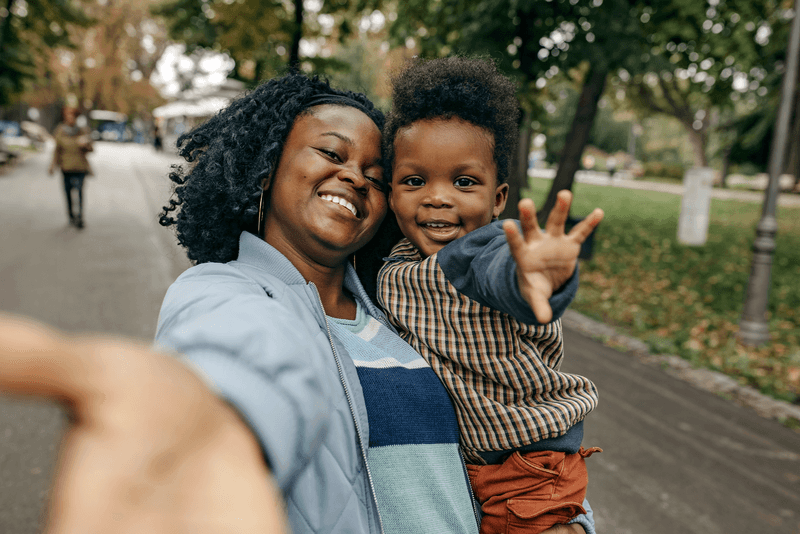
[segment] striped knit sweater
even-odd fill
[[[458,429],[452,405],[446,391],[427,363],[409,346],[373,317],[367,315],[359,304],[356,321],[328,318],[334,337],[342,342],[356,365],[369,419],[368,464],[373,478],[380,516],[385,534],[405,534],[478,533],[478,521],[473,508],[465,469],[458,445]]]

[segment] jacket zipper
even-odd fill
[[[459,452],[461,459],[463,468],[469,491],[471,503],[478,528],[480,528],[481,519],[477,507],[477,503],[473,488],[469,477],[468,472],[466,465],[466,461],[460,444],[458,446]]]
[[[358,440],[359,448],[364,462],[372,497],[376,510],[381,534],[385,534],[379,509],[375,490],[366,452],[363,447],[360,427],[351,396],[349,391],[345,382],[343,370],[340,359],[335,347],[327,318],[321,298],[314,284],[310,282],[309,285],[313,288],[322,311],[325,322],[327,334],[337,367],[341,383],[343,387],[353,419]]]

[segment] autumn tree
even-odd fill
[[[57,47],[70,47],[75,43],[70,39],[78,28],[87,26],[93,22],[75,1],[63,0],[6,0],[0,10],[0,105],[7,105],[15,95],[19,95],[25,88],[25,83],[36,79],[41,67],[40,58],[49,56],[51,50]]]
[[[77,36],[78,42],[73,50],[60,52],[61,62],[67,66],[66,73],[70,90],[77,96],[81,107],[88,109],[107,109],[133,115],[145,115],[162,101],[157,91],[150,83],[150,79],[163,52],[169,43],[166,37],[166,30],[149,12],[149,2],[138,0],[102,0],[87,9],[101,23],[81,31]]]
[[[186,45],[187,54],[199,50],[214,51],[226,54],[233,59],[235,65],[232,76],[253,85],[288,68],[303,68],[316,71],[347,68],[348,64],[336,58],[307,53],[303,54],[300,46],[304,44],[314,49],[316,39],[346,41],[356,29],[354,23],[370,12],[370,7],[360,1],[346,0],[324,2],[320,0],[305,3],[301,0],[286,1],[278,0],[168,0],[154,7],[152,12],[165,20],[172,39]],[[336,24],[334,31],[323,32],[325,25],[319,25],[320,17],[334,19]]]
[[[424,56],[439,56],[456,52],[489,54],[497,59],[504,70],[519,80],[522,105],[528,112],[523,123],[517,170],[512,189],[518,191],[527,186],[526,166],[529,138],[526,131],[537,95],[545,89],[550,79],[559,74],[568,76],[580,86],[578,106],[572,120],[566,143],[559,159],[558,171],[545,204],[540,207],[540,220],[544,220],[554,204],[557,191],[571,189],[575,172],[579,167],[581,154],[589,136],[608,75],[621,67],[638,73],[649,51],[648,36],[641,21],[642,3],[635,0],[464,0],[456,2],[408,0],[397,4],[397,21],[392,27],[392,34],[398,43],[414,38]],[[517,194],[510,198],[507,214],[515,215]],[[654,0],[648,4],[657,6],[668,0]]]
[[[684,128],[692,146],[694,165],[704,167],[709,165],[709,136],[715,128],[723,130],[740,121],[735,118],[765,105],[768,93],[777,91],[788,35],[791,2],[777,3],[773,0],[712,0],[707,3],[690,0],[673,0],[657,9],[643,7],[641,16],[650,36],[651,58],[643,72],[631,74],[623,70],[619,74],[621,83],[626,89],[628,98],[640,112],[661,114],[676,118]]]

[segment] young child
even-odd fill
[[[474,492],[483,510],[481,533],[515,532],[538,533],[583,514],[587,475],[584,458],[599,449],[582,449],[583,419],[597,404],[597,393],[594,384],[585,377],[558,372],[564,352],[560,317],[577,289],[577,258],[580,245],[603,217],[598,208],[567,236],[563,230],[572,195],[562,191],[544,232],[538,228],[532,201],[520,201],[522,236],[515,222],[496,220],[506,206],[509,166],[517,146],[518,108],[514,85],[487,60],[454,57],[427,61],[414,60],[393,81],[393,106],[385,124],[384,143],[392,174],[389,202],[405,238],[396,245],[378,275],[378,301],[403,337],[429,362],[451,394],[458,416],[463,447]]]

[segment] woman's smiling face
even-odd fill
[[[267,192],[269,199],[265,221],[264,239],[292,261],[298,260],[336,268],[343,264],[348,256],[366,244],[374,235],[387,210],[387,204],[381,159],[379,128],[367,115],[352,107],[332,105],[320,105],[297,117],[284,145],[278,165]]]

